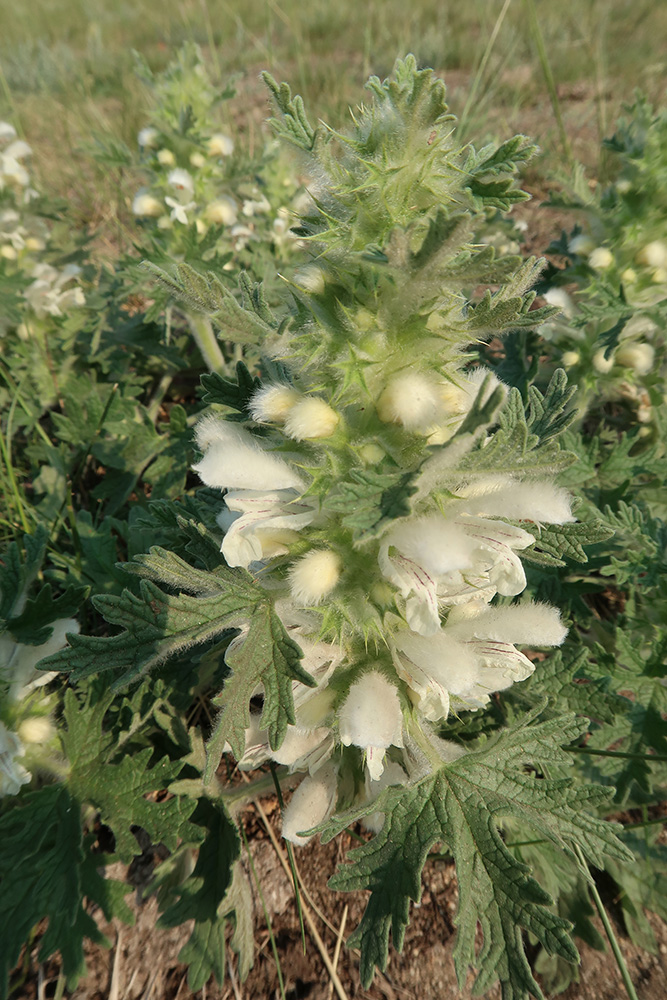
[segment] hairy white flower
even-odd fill
[[[245,429],[214,415],[203,417],[197,426],[195,433],[197,445],[204,454],[203,458],[193,467],[206,485],[223,489],[238,490],[277,490],[292,489],[301,492],[305,489],[305,482],[285,460],[263,449],[254,436]]]
[[[284,426],[285,432],[289,437],[299,441],[319,439],[329,437],[333,434],[340,420],[339,414],[322,399],[314,396],[303,397],[291,407],[286,417]]]
[[[616,363],[624,367],[634,370],[638,375],[643,376],[648,374],[653,366],[655,358],[655,350],[651,345],[644,343],[626,343],[621,344],[617,350],[615,356]]]
[[[254,393],[250,401],[249,408],[252,418],[259,423],[284,423],[291,409],[302,398],[300,393],[287,384],[273,384],[264,386]]]
[[[291,593],[296,602],[308,606],[319,604],[335,587],[341,575],[342,567],[340,556],[335,551],[324,549],[317,549],[309,552],[300,558],[292,565],[289,575]]]
[[[42,645],[27,645],[15,642],[7,632],[0,636],[0,684],[8,685],[8,700],[13,703],[21,702],[33,689],[44,685],[57,676],[56,672],[37,670],[36,666],[40,660],[67,646],[67,633],[79,633],[80,625],[75,619],[69,618],[55,621],[51,625],[52,631],[50,636]]]
[[[139,146],[144,149],[154,148],[158,137],[158,132],[155,128],[148,126],[140,130],[137,137]]]
[[[61,316],[68,308],[86,305],[83,290],[77,286],[64,287],[79,275],[81,269],[74,264],[67,265],[60,271],[51,265],[41,262],[34,266],[32,275],[35,279],[25,291],[24,295],[30,307],[39,318],[46,315]]]
[[[606,374],[611,371],[615,363],[613,354],[609,357],[606,356],[606,351],[604,348],[600,348],[594,355],[592,359],[593,368],[601,374]]]
[[[597,247],[590,252],[589,259],[589,263],[592,268],[597,271],[601,271],[606,270],[613,265],[614,259],[613,255],[609,249],[605,247]]]
[[[512,520],[527,520],[538,523],[542,522],[561,524],[575,521],[571,511],[572,498],[568,491],[548,481],[519,481],[513,482],[504,476],[495,483],[489,483],[484,490],[472,488],[462,490],[458,494],[466,497],[466,512],[487,517],[503,517]]]
[[[163,204],[159,200],[149,193],[145,191],[139,191],[136,195],[133,201],[132,208],[133,214],[139,217],[159,217],[163,211]]]
[[[168,174],[168,182],[179,194],[183,200],[192,197],[194,190],[194,183],[192,177],[187,170],[180,168],[176,168]]]
[[[263,214],[271,210],[270,202],[262,195],[258,200],[246,199],[243,202],[242,209],[243,215],[249,218],[253,217],[258,214]]]
[[[233,567],[240,566],[246,568],[252,564],[289,553],[289,545],[298,539],[298,531],[313,521],[316,511],[312,504],[300,499],[298,490],[289,488],[277,490],[230,490],[225,497],[226,507],[218,517],[218,524],[226,531],[221,550],[228,564]]]
[[[232,138],[227,135],[220,133],[215,133],[209,140],[207,145],[209,156],[218,157],[223,157],[230,156],[234,150],[234,142]]]
[[[386,423],[396,423],[402,425],[408,431],[425,431],[435,423],[439,415],[440,399],[437,383],[432,379],[416,372],[407,371],[392,378],[386,386],[377,401],[376,408],[379,419]]]
[[[369,774],[374,780],[378,780],[383,772],[385,751],[391,746],[403,747],[402,727],[403,722],[397,688],[379,671],[368,671],[352,684],[338,714],[340,738],[344,746],[355,745],[365,749],[366,763]]]
[[[321,768],[316,774],[306,776],[294,793],[283,814],[282,836],[287,840],[298,845],[306,844],[311,838],[298,835],[325,821],[334,810],[337,797],[337,767],[331,763]]]
[[[0,152],[0,190],[4,189],[7,183],[20,187],[27,187],[30,179],[27,171],[22,162],[32,151],[30,146],[22,140],[16,139]]]
[[[216,225],[225,226],[233,226],[237,220],[238,207],[234,199],[229,196],[223,196],[211,202],[206,206],[205,215],[208,221]]]
[[[24,749],[16,734],[12,732],[0,720],[0,797],[4,795],[17,795],[22,785],[30,782],[30,773],[15,759],[24,755]]]

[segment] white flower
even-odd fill
[[[381,394],[375,407],[380,420],[387,423],[398,423],[410,431],[419,431],[426,430],[435,423],[439,413],[439,402],[438,387],[434,380],[415,372],[409,371],[392,378]]]
[[[329,437],[333,434],[340,420],[339,414],[334,410],[322,398],[311,396],[313,397],[303,397],[291,407],[286,417],[284,426],[286,434],[296,440],[311,440]]]
[[[163,210],[163,206],[161,202],[148,192],[144,191],[139,191],[136,195],[133,201],[132,208],[133,214],[140,217],[159,217]]]
[[[579,352],[572,350],[564,351],[561,357],[561,363],[564,368],[570,368],[576,366],[580,362],[581,358]]]
[[[172,151],[166,148],[162,148],[157,153],[157,161],[163,166],[173,166],[175,163],[175,157]]]
[[[15,642],[7,632],[0,636],[0,680],[9,686],[8,697],[9,701],[15,703],[22,701],[32,690],[46,684],[56,676],[56,672],[36,670],[36,666],[40,660],[66,647],[68,633],[79,633],[80,625],[75,619],[69,618],[56,621],[51,624],[52,631],[50,637],[42,645],[27,645]]]
[[[605,247],[597,247],[590,252],[589,259],[589,264],[594,270],[601,271],[606,270],[612,266],[614,262],[614,256],[609,249]]]
[[[345,746],[354,745],[364,748],[368,771],[373,780],[378,780],[383,772],[385,751],[391,746],[403,747],[402,729],[403,721],[397,688],[379,671],[368,671],[352,684],[338,714],[340,738]]]
[[[250,401],[249,407],[252,419],[260,423],[284,423],[291,409],[301,398],[301,394],[287,384],[273,384],[264,386],[255,392]]]
[[[408,776],[403,768],[397,763],[391,761],[386,764],[382,773],[378,780],[373,780],[367,770],[365,778],[366,801],[374,801],[387,787],[406,784]],[[384,823],[384,813],[378,811],[364,816],[361,820],[362,825],[368,830],[375,833],[379,833]]]
[[[184,225],[188,224],[187,212],[196,209],[197,205],[195,201],[191,201],[184,203],[167,196],[165,200],[166,205],[171,208],[170,218]]]
[[[283,814],[282,836],[287,840],[298,845],[306,844],[311,837],[303,837],[298,835],[318,825],[330,816],[335,807],[337,798],[337,767],[333,764],[329,764],[319,770],[316,775],[309,775],[305,777],[293,795]]]
[[[208,152],[210,156],[221,157],[230,156],[234,150],[234,143],[231,137],[221,133],[213,134],[208,142]]]
[[[205,214],[206,218],[213,224],[224,226],[233,226],[237,220],[237,205],[233,198],[227,196],[223,196],[206,205]]]
[[[632,369],[640,376],[647,375],[651,370],[653,366],[655,358],[655,353],[654,349],[651,345],[644,343],[624,343],[616,350],[615,359],[616,363],[624,367]]]
[[[331,550],[312,550],[297,560],[290,569],[289,577],[292,596],[297,603],[310,606],[319,604],[335,588],[341,575],[342,565],[339,555]]]
[[[48,264],[42,262],[35,265],[32,271],[32,276],[36,279],[25,291],[24,295],[30,307],[39,318],[48,314],[54,316],[61,316],[67,308],[85,306],[85,299],[82,289],[77,286],[67,288],[63,287],[80,274],[80,268],[74,264],[67,265],[60,271]]]
[[[17,795],[22,785],[30,782],[30,775],[23,766],[17,763],[16,758],[24,755],[24,750],[19,738],[0,721],[0,797],[4,795]]]
[[[194,191],[194,183],[192,178],[188,171],[182,168],[177,168],[170,172],[167,179],[169,184],[185,198],[191,197]]]
[[[9,123],[4,121],[0,121],[0,143],[4,143],[10,141],[15,138],[17,134],[15,128]]]
[[[459,495],[466,498],[466,513],[488,517],[503,517],[512,520],[526,520],[538,523],[552,523],[561,524],[575,521],[571,511],[572,498],[568,491],[548,481],[513,481],[503,476],[497,479],[467,487],[459,491]]]
[[[140,130],[137,137],[139,146],[145,149],[153,148],[156,144],[156,141],[158,137],[158,131],[154,128],[149,126]]]
[[[226,507],[218,517],[218,524],[226,531],[221,550],[229,566],[240,566],[246,568],[252,564],[289,553],[289,545],[298,539],[297,532],[313,521],[316,512],[312,504],[299,499],[299,490],[287,488],[275,490],[230,490],[225,497]]]
[[[305,488],[305,482],[285,460],[263,449],[255,437],[246,430],[231,422],[210,414],[200,421],[195,431],[196,443],[205,456],[193,467],[206,485],[223,489],[238,490],[295,490],[302,493]]]
[[[547,646],[560,645],[568,632],[562,624],[557,609],[542,604],[527,604],[508,607],[489,607],[481,601],[470,601],[462,606],[451,610],[446,627],[427,637],[408,630],[397,632],[392,640],[394,661],[399,675],[409,686],[413,700],[427,720],[436,721],[446,718],[452,706],[458,710],[480,708],[488,702],[490,694],[504,689],[514,682],[526,679],[534,670],[534,664],[523,654],[516,649],[514,643]]]
[[[25,188],[29,182],[29,175],[21,161],[31,154],[31,148],[25,141],[16,139],[4,151],[0,152],[0,191],[4,188],[6,182]]]

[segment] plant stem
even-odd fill
[[[578,845],[573,846],[583,872],[587,879],[593,900],[603,925],[625,987],[629,1000],[638,1000],[634,986],[607,913],[582,852]]]
[[[545,46],[537,14],[535,0],[525,0],[532,37],[537,49],[538,57],[543,74],[556,120],[564,154],[570,167],[574,167],[574,159],[568,136],[562,118],[557,90]]]
[[[209,371],[214,372],[222,372],[225,368],[225,361],[212,327],[210,320],[202,314],[189,314],[187,317],[190,329],[194,337],[202,357]]]
[[[237,804],[241,805],[263,795],[274,793],[276,784],[291,779],[292,775],[285,771],[281,774],[276,770],[275,775],[271,773],[267,774],[262,777],[229,791],[222,792],[221,796],[228,808]]]

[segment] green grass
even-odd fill
[[[10,117],[35,147],[35,162],[44,186],[70,199],[77,221],[98,227],[113,215],[118,183],[96,168],[85,149],[94,132],[112,133],[132,144],[144,120],[147,97],[133,70],[132,49],[140,51],[154,69],[163,69],[183,40],[198,41],[221,80],[237,73],[240,96],[233,108],[238,124],[257,131],[268,110],[258,74],[264,67],[302,93],[312,113],[339,123],[370,73],[387,76],[397,56],[412,50],[420,63],[431,65],[447,79],[453,111],[466,111],[466,126],[478,140],[512,129],[535,134],[547,155],[563,165],[562,145],[524,0],[511,0],[500,23],[501,0],[478,0],[466,6],[441,0],[371,0],[363,5],[353,0],[297,2],[293,0],[151,0],[110,4],[104,0],[35,0],[23,5],[0,0],[0,117]],[[565,102],[563,117],[576,156],[593,165],[601,133],[636,86],[642,86],[655,101],[663,98],[666,62],[655,41],[667,37],[667,5],[643,0],[536,0],[539,22],[555,85]],[[465,103],[474,84],[475,102]]]

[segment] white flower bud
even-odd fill
[[[164,148],[157,151],[157,159],[160,164],[164,166],[173,166],[175,163],[175,157],[172,151],[168,149]]]
[[[637,257],[638,261],[644,265],[651,268],[664,268],[667,264],[667,244],[660,240],[656,240],[649,243],[638,252]]]
[[[165,214],[158,218],[157,225],[158,229],[163,230],[168,230],[173,228],[173,221],[170,216]]]
[[[156,129],[149,126],[140,130],[138,134],[138,142],[139,146],[145,149],[155,148],[158,133]]]
[[[637,275],[636,271],[632,268],[628,268],[623,271],[621,275],[621,279],[624,284],[634,284],[637,280]]]
[[[232,226],[237,222],[237,205],[232,197],[224,196],[208,204],[205,210],[205,217],[212,223],[217,225]]]
[[[614,257],[610,250],[605,247],[596,247],[590,254],[589,259],[589,263],[592,268],[597,271],[601,271],[606,270],[612,266],[614,262]]]
[[[581,360],[579,352],[571,350],[563,352],[561,359],[561,363],[564,368],[570,368],[576,366]]]
[[[294,793],[283,814],[282,834],[285,839],[298,845],[306,844],[311,837],[300,837],[299,833],[308,830],[322,822],[330,815],[335,807],[337,795],[337,767],[332,764],[328,764],[318,770],[316,774],[305,777]]]
[[[293,598],[300,604],[310,606],[319,604],[335,587],[341,575],[342,565],[339,555],[331,550],[312,550],[298,560],[292,567],[290,571],[290,585]]]
[[[16,260],[18,255],[17,252],[11,244],[4,244],[0,249],[0,257],[7,260]]]
[[[133,214],[139,217],[153,217],[158,218],[163,211],[164,207],[161,202],[149,193],[139,192],[135,197],[132,206]]]
[[[376,405],[377,413],[380,420],[387,423],[393,422],[400,424],[410,431],[426,430],[436,422],[439,409],[439,388],[431,380],[420,374],[412,372],[406,372],[392,379],[384,389]]]
[[[48,742],[51,738],[55,731],[50,719],[47,717],[39,717],[36,716],[25,719],[20,725],[17,733],[24,744],[42,744]]]
[[[568,249],[572,254],[576,254],[580,256],[588,256],[595,247],[593,240],[588,235],[580,234],[571,239],[568,244]]]
[[[301,399],[301,395],[294,389],[287,385],[268,385],[260,389],[252,396],[249,407],[253,420],[262,423],[284,423],[291,409]]]
[[[322,398],[314,397],[304,397],[291,408],[285,420],[285,433],[296,440],[311,440],[329,437],[333,434],[340,420],[339,414],[328,405]]]
[[[606,374],[610,372],[614,365],[614,357],[605,357],[605,349],[601,348],[593,355],[592,363],[595,370],[602,374]]]
[[[325,287],[325,278],[322,269],[315,265],[300,269],[294,276],[294,283],[300,288],[312,294],[323,294]]]
[[[644,343],[624,343],[617,349],[615,357],[616,363],[620,365],[631,369],[641,376],[647,375],[650,371],[654,363],[655,353],[654,349],[651,345]]]
[[[43,240],[37,237],[28,237],[25,242],[25,246],[27,250],[34,252],[39,252],[45,249],[46,245]]]
[[[208,150],[209,156],[218,157],[223,157],[230,156],[234,150],[234,143],[231,137],[221,133],[217,133],[212,135],[208,143]]]
[[[194,151],[189,157],[189,161],[192,166],[198,169],[204,166],[206,162],[206,158],[198,151]]]
[[[667,268],[662,267],[658,267],[652,272],[651,279],[654,284],[663,284],[667,282]]]
[[[205,223],[200,217],[195,220],[195,226],[197,234],[201,236],[205,235],[208,230],[208,228]]]
[[[569,294],[564,289],[557,287],[548,289],[544,294],[543,297],[548,304],[560,308],[565,316],[570,317],[574,314],[575,310],[574,304]]]
[[[14,127],[9,123],[4,121],[0,121],[0,143],[8,142],[16,138],[17,133]]]
[[[205,453],[203,459],[193,467],[207,486],[240,490],[271,490],[290,489],[303,490],[304,483],[300,476],[280,457],[264,450],[249,432],[235,424],[212,415],[203,418],[196,427],[195,434],[198,447]]]

